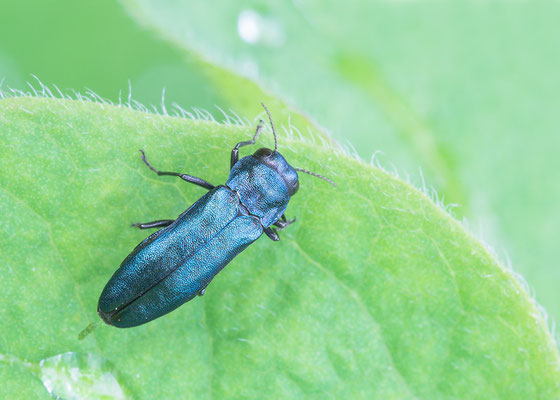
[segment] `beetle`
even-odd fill
[[[215,186],[200,178],[183,173],[159,171],[148,162],[144,151],[140,149],[142,161],[159,176],[166,175],[175,176],[209,191],[174,220],[161,220],[131,225],[141,229],[162,228],[146,238],[127,256],[105,286],[99,299],[97,311],[104,322],[115,327],[124,328],[137,326],[167,314],[194,297],[203,295],[209,283],[230,261],[264,233],[275,242],[279,240],[278,232],[296,221],[287,219],[284,213],[291,197],[298,191],[299,183],[297,171],[313,175],[335,185],[331,180],[306,170],[292,167],[277,150],[277,138],[271,116],[266,106],[262,104],[268,115],[275,142],[274,151],[263,147],[251,155],[239,159],[239,151],[241,147],[255,144],[264,126],[261,119],[251,140],[237,143],[231,152],[229,177],[225,185]]]

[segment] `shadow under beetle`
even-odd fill
[[[255,144],[263,127],[263,120],[259,122],[252,140],[238,143],[231,152],[231,172],[225,185],[215,186],[204,180],[187,174],[157,171],[147,160],[144,151],[140,150],[145,164],[159,175],[171,175],[210,190],[175,220],[160,220],[132,225],[142,229],[163,227],[140,243],[125,259],[106,285],[98,301],[98,313],[105,323],[122,328],[141,325],[170,312],[198,295],[203,295],[209,283],[231,260],[264,233],[274,241],[280,240],[276,230],[282,230],[295,221],[287,219],[284,213],[290,199],[298,190],[299,184],[297,171],[307,173],[325,180],[334,185],[332,181],[317,174],[291,166],[277,150],[277,139],[270,114],[263,104],[269,118],[275,141],[275,150],[263,148],[239,160],[239,148]]]

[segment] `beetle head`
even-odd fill
[[[279,152],[271,150],[267,148],[261,148],[252,155],[264,164],[277,172],[283,179],[287,187],[289,196],[293,196],[298,191],[299,187],[298,175],[296,171],[285,159]]]
[[[271,116],[269,111],[265,105],[261,103],[268,115],[275,142],[274,151],[267,148],[261,148],[252,155],[261,162],[274,170],[281,176],[285,183],[290,197],[294,195],[299,189],[298,171],[317,177],[335,186],[337,185],[329,179],[323,176],[305,169],[292,167],[277,150],[278,146],[276,134]],[[258,135],[258,129],[252,144]]]

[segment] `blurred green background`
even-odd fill
[[[128,100],[129,82],[134,100],[162,108],[162,89],[167,109],[175,102],[184,108],[201,107],[221,118],[216,105],[252,118],[260,112],[259,103],[268,95],[278,96],[293,108],[307,114],[343,145],[354,148],[367,161],[377,150],[379,163],[408,177],[417,186],[422,186],[422,170],[427,187],[433,186],[446,203],[457,203],[454,213],[496,250],[497,254],[525,277],[536,298],[556,321],[560,316],[560,256],[557,250],[560,209],[559,159],[560,139],[560,4],[556,2],[480,2],[356,1],[352,3],[296,0],[292,2],[194,2],[163,0],[34,1],[2,2],[0,9],[0,80],[5,91],[10,87],[29,91],[28,81],[37,86],[34,75],[47,85],[56,84],[63,92],[91,90],[112,101]]]

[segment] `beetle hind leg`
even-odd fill
[[[206,290],[210,282],[209,282],[201,289],[200,289],[197,295],[199,296],[203,296],[205,294],[205,290]]]

